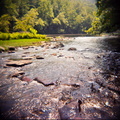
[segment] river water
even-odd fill
[[[111,35],[106,37],[75,37],[67,38],[62,41],[58,41],[57,43],[61,42],[65,46],[63,47],[54,49],[49,45],[42,47],[30,47],[27,49],[19,48],[13,53],[0,53],[0,67],[1,71],[0,78],[0,103],[0,110],[2,119],[14,118],[25,119],[119,119],[120,101],[120,39]],[[32,63],[21,67],[6,66],[7,60],[19,60],[25,57],[32,57]],[[21,80],[20,76],[15,77],[11,77],[11,75],[19,71],[24,71],[24,77],[30,79],[30,81]],[[36,59],[36,56],[40,56],[45,59]],[[38,81],[34,80],[37,76]],[[56,43],[54,40],[51,44]],[[67,49],[72,48],[72,51]]]

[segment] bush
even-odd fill
[[[10,38],[10,34],[8,33],[0,33],[0,40],[9,40]]]
[[[4,40],[17,39],[33,39],[31,38],[40,39],[46,39],[46,35],[36,34],[28,32],[24,33],[26,32],[20,33],[21,32],[17,32],[13,33],[0,33],[0,40]]]

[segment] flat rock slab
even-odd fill
[[[44,58],[40,56],[36,56],[36,59],[44,59]]]
[[[30,64],[33,62],[29,60],[20,60],[18,61],[11,61],[6,64],[8,66],[19,67]]]

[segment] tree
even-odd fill
[[[46,21],[47,24],[49,25],[49,24],[52,20],[52,19],[54,16],[53,10],[53,6],[51,5],[50,1],[46,0],[39,0],[38,5],[39,5],[38,9],[39,17],[45,21]]]
[[[101,30],[100,32],[110,32],[114,31],[118,29],[120,29],[120,20],[118,19],[120,16],[120,4],[119,0],[113,0],[115,1],[111,0],[102,1],[104,0],[98,0],[96,6],[97,4],[98,10],[97,14],[100,18],[100,22],[102,23]]]
[[[9,25],[7,24],[8,22],[6,22],[7,26],[5,29],[6,29],[10,32],[22,30],[23,31],[27,31],[31,28],[38,30],[39,33],[79,33],[84,32],[84,29],[86,29],[90,27],[91,26],[91,22],[93,18],[92,10],[93,11],[94,11],[95,5],[93,5],[89,2],[88,1],[90,0],[0,0],[0,17],[7,14],[8,15],[12,18],[9,21]],[[2,29],[1,27],[1,31],[3,31]]]
[[[0,19],[0,31],[5,32],[9,32],[9,29],[11,17],[7,14],[5,14],[1,16]]]
[[[36,26],[34,25],[39,25],[37,24],[42,25],[43,25],[43,23],[42,19],[38,19],[38,13],[37,9],[33,8],[29,11],[28,12],[28,13],[24,15],[21,19],[22,20],[16,19],[16,24],[14,28],[16,30],[28,31],[31,27],[32,29]]]
[[[97,33],[100,33],[104,32],[109,33],[120,29],[120,20],[118,19],[120,15],[120,4],[119,0],[97,0],[96,7],[97,5],[97,12],[96,16],[97,21],[95,20],[94,22],[93,20],[92,28],[89,29],[91,30],[87,30],[93,32],[91,33],[96,33],[95,31],[97,31]]]

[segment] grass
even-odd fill
[[[10,46],[14,47],[18,47],[31,46],[37,46],[41,44],[41,41],[48,41],[48,39],[16,39],[12,40],[0,40],[0,46],[5,48],[5,51],[6,49],[7,51]]]

